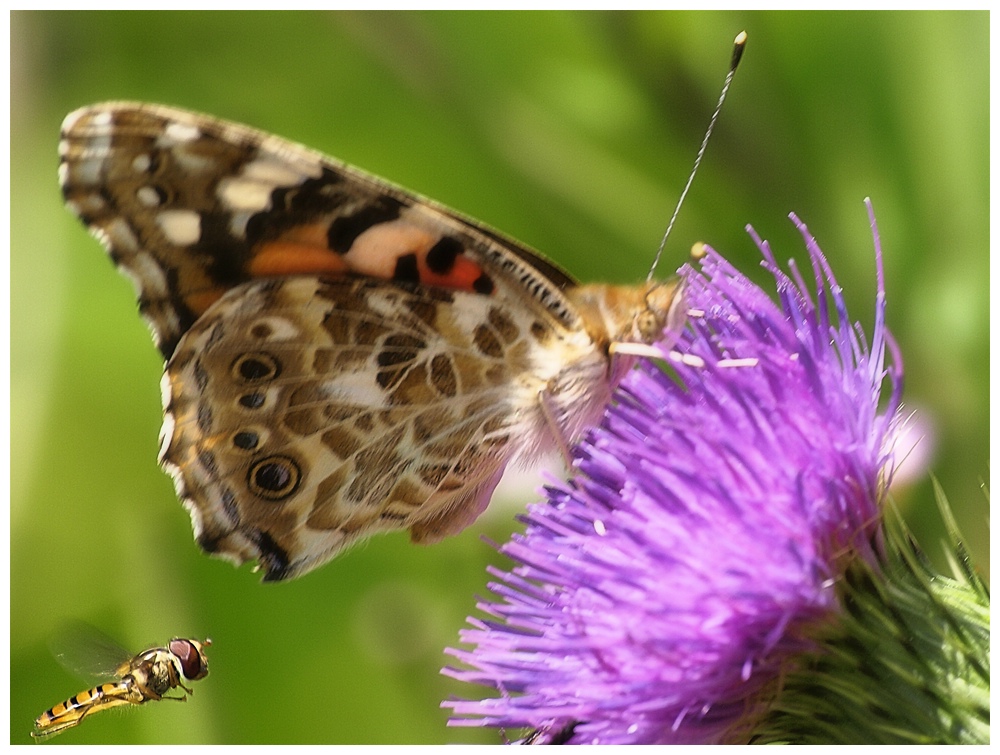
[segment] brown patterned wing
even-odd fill
[[[531,250],[448,209],[304,147],[237,124],[164,106],[114,102],[85,107],[68,115],[62,126],[60,177],[66,203],[108,249],[114,261],[134,282],[140,307],[165,358],[170,358],[180,338],[224,292],[250,280],[298,275],[339,275],[348,273],[504,297],[513,295],[565,328],[580,328],[580,320],[562,291],[575,285],[569,276]]]
[[[520,317],[493,305],[489,297],[371,279],[296,279],[250,283],[234,289],[211,307],[181,340],[165,377],[166,415],[161,461],[174,476],[178,493],[191,512],[197,540],[203,549],[234,561],[258,560],[268,581],[295,577],[327,561],[345,547],[376,532],[409,528],[415,541],[431,542],[463,528],[482,511],[514,450],[511,437],[537,432],[536,397],[544,385],[531,374],[537,344],[527,337]]]

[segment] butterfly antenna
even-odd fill
[[[667,241],[686,196],[693,182],[694,177],[697,172],[706,149],[709,138],[712,133],[746,45],[747,35],[743,30],[735,38],[729,70],[725,78],[718,102],[696,156],[694,165],[676,205],[660,243],[646,282],[652,281],[654,275]]]

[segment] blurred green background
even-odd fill
[[[890,325],[901,346],[907,370],[906,404],[931,422],[937,450],[930,466],[951,498],[978,564],[988,570],[988,506],[979,485],[988,474],[988,162],[988,13],[128,13],[14,13],[11,18],[12,285],[11,742],[27,742],[33,717],[84,686],[55,664],[46,642],[67,619],[87,620],[135,649],[177,635],[212,636],[211,673],[188,703],[98,716],[55,740],[60,743],[403,743],[498,742],[496,732],[446,728],[440,700],[464,690],[437,673],[486,582],[485,566],[500,560],[480,537],[505,540],[529,494],[508,496],[463,535],[431,548],[412,547],[404,533],[380,537],[294,583],[262,586],[255,576],[199,554],[168,477],[156,465],[161,364],[135,308],[132,288],[61,204],[56,178],[58,129],[65,113],[105,98],[172,103],[234,119],[321,149],[482,219],[546,253],[583,280],[639,281],[644,276],[714,106],[736,32],[749,31],[748,50],[708,154],[666,252],[664,271],[679,266],[693,241],[706,240],[760,280],[757,252],[742,228],[752,222],[781,258],[803,258],[803,246],[785,215],[794,210],[810,225],[843,283],[853,316],[871,326],[875,269],[863,197],[874,199],[885,251]],[[918,536],[932,554],[939,552],[940,526],[927,478],[896,493]]]

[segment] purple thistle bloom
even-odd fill
[[[627,374],[602,424],[575,451],[577,467],[571,484],[547,490],[547,503],[529,507],[525,535],[515,535],[500,551],[519,564],[509,573],[493,570],[496,601],[479,603],[491,621],[473,620],[461,639],[474,649],[447,651],[469,668],[445,668],[447,675],[498,690],[500,697],[444,702],[456,713],[451,725],[537,728],[540,737],[579,743],[720,743],[745,741],[798,654],[814,648],[816,634],[843,610],[836,587],[848,565],[859,560],[878,567],[883,498],[891,474],[902,373],[884,322],[885,301],[880,248],[871,206],[878,288],[872,342],[849,320],[841,290],[815,241],[798,219],[792,216],[808,247],[817,294],[814,298],[794,264],[788,276],[779,269],[768,246],[750,230],[777,285],[779,304],[710,249],[697,270],[688,264],[681,271],[688,313],[686,328],[662,344],[669,370],[650,362]],[[886,378],[891,391],[886,406],[878,407]],[[888,345],[893,357],[888,368],[883,359]]]

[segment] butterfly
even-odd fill
[[[677,316],[681,299],[676,282],[653,282],[637,286],[581,285],[535,251],[471,219],[324,155],[245,126],[160,105],[106,102],[68,114],[61,128],[60,177],[65,203],[106,247],[115,265],[133,281],[141,312],[166,363],[162,384],[164,417],[159,456],[192,520],[196,541],[204,551],[240,564],[255,560],[268,582],[296,577],[328,561],[345,548],[374,533],[408,528],[413,542],[432,543],[466,528],[485,508],[506,466],[567,445],[598,418],[635,356],[625,346],[653,343]]]

